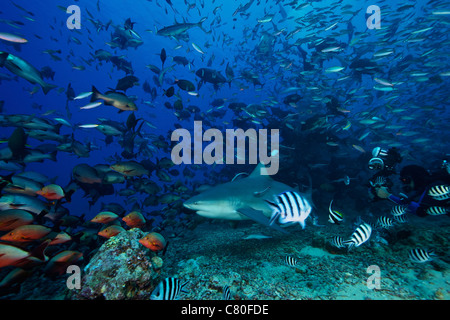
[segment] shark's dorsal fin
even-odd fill
[[[270,179],[270,175],[269,175],[265,166],[263,163],[259,163],[253,171],[248,178],[253,178],[264,177],[268,179]]]

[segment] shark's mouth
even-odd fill
[[[197,214],[201,216],[209,217],[213,215],[213,213],[209,211],[204,211],[198,210],[200,211],[196,211],[196,215]]]
[[[196,213],[201,216],[208,218],[218,219],[229,220],[246,220],[247,218],[243,215],[236,211],[224,212],[210,211],[200,210],[196,212]]]

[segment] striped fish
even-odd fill
[[[407,215],[405,214],[401,215],[395,216],[393,218],[396,222],[401,223],[406,223],[407,221]]]
[[[169,277],[161,281],[151,295],[151,300],[176,300],[181,292],[187,292],[182,289],[189,282],[187,281],[183,283],[177,278]]]
[[[344,248],[346,246],[345,241],[342,237],[338,236],[334,236],[330,241],[330,244],[337,248]]]
[[[413,262],[418,263],[422,263],[427,262],[432,260],[431,256],[435,256],[434,252],[425,250],[423,249],[418,248],[410,250],[409,255],[410,260]]]
[[[391,210],[391,214],[394,216],[399,216],[405,214],[407,209],[407,206],[403,205],[396,205],[398,206],[394,206]]]
[[[331,210],[333,209],[331,208],[333,200],[331,200],[329,207],[329,217],[328,221],[331,223],[339,225],[343,220],[343,214],[335,210]]]
[[[432,187],[431,187],[428,192],[428,195],[432,197],[436,200],[445,200],[449,198],[450,198],[450,187],[446,185],[437,185]]]
[[[222,299],[225,300],[231,300],[232,295],[230,289],[228,285],[225,285],[223,288],[223,292]]]
[[[304,229],[305,225],[305,219],[308,217],[312,210],[311,206],[306,199],[297,193],[293,191],[284,192],[277,196],[277,204],[266,200],[275,210],[272,215],[270,219],[270,224],[273,224],[278,218],[278,222],[282,224],[290,223],[294,223],[298,222]]]
[[[345,244],[347,244],[349,249],[353,247],[354,246],[358,247],[359,246],[365,242],[370,238],[372,231],[372,227],[367,223],[363,223],[357,227],[349,240],[344,241]]]
[[[285,264],[288,266],[294,267],[298,265],[298,262],[294,257],[290,256],[286,256],[284,260]]]
[[[430,215],[441,215],[449,213],[449,208],[437,206],[433,206],[426,209],[426,213]]]
[[[384,216],[377,218],[377,225],[383,228],[387,229],[393,226],[394,225],[394,221],[391,218]]]

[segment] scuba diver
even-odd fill
[[[392,179],[391,181],[390,176],[396,173],[395,166],[401,162],[402,158],[396,147],[393,147],[388,150],[383,149],[379,147],[377,147],[372,150],[372,157],[368,163],[368,168],[371,170],[380,170],[372,176],[369,180],[369,196],[373,201],[380,200],[376,193],[376,188],[383,187],[392,188],[393,184]]]
[[[403,191],[410,194],[410,197],[403,195],[399,197],[391,194],[386,186],[379,186],[375,188],[376,196],[382,199],[388,199],[397,204],[404,206],[406,212],[413,213],[421,217],[429,215],[440,215],[445,214],[450,215],[450,171],[447,160],[443,164],[440,171],[431,174],[423,167],[416,165],[409,165],[404,167],[400,173],[400,180],[403,185]]]

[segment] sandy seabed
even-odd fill
[[[180,294],[180,299],[195,300],[221,300],[225,284],[230,287],[232,299],[243,300],[392,300],[430,300],[434,299],[448,300],[450,296],[450,286],[448,252],[450,224],[447,217],[431,217],[426,220],[420,218],[412,219],[406,224],[396,226],[388,230],[374,231],[369,241],[349,252],[345,249],[335,249],[328,242],[336,234],[348,239],[353,231],[350,226],[338,226],[329,224],[321,227],[308,224],[303,231],[299,225],[289,227],[290,235],[285,235],[249,221],[242,222],[236,227],[224,221],[206,220],[193,230],[187,231],[181,236],[170,240],[170,247],[166,255],[163,276],[174,276],[189,282],[185,288],[189,292]],[[417,247],[433,250],[436,254],[432,261],[421,263],[415,263],[410,260],[408,254],[410,250]],[[293,257],[299,262],[294,266],[288,266],[285,262],[286,255]],[[272,237],[263,239],[243,239],[251,235],[266,235]]]

